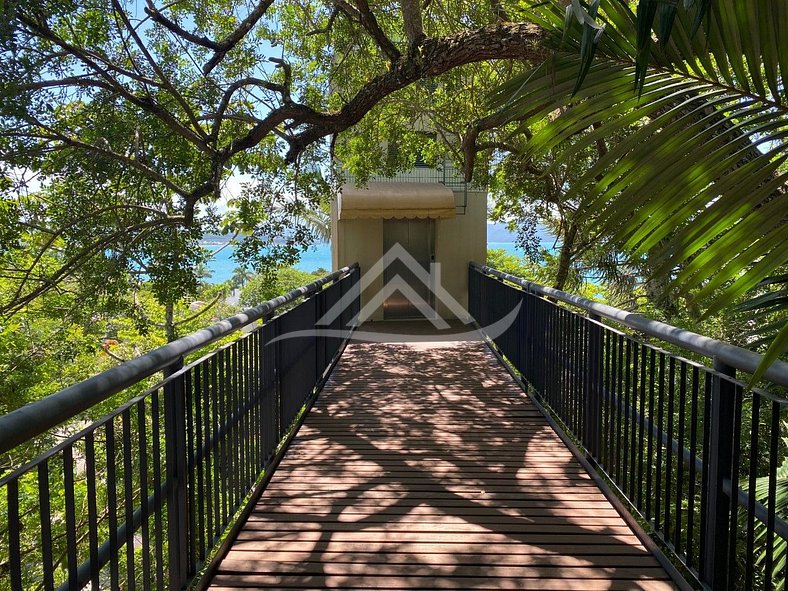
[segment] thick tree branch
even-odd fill
[[[403,18],[404,27],[407,39],[411,48],[415,48],[425,37],[423,27],[421,9],[419,0],[400,0],[400,5]]]
[[[358,21],[374,40],[378,46],[391,62],[397,61],[400,57],[401,53],[383,31],[368,4],[367,0],[355,0],[355,7],[350,5],[344,0],[335,0],[337,7],[349,17],[354,20]]]
[[[531,61],[543,58],[546,53],[541,44],[544,34],[541,28],[531,23],[502,23],[456,34],[449,37],[426,39],[415,53],[399,60],[389,72],[379,75],[362,88],[339,112],[326,114],[311,112],[309,117],[302,117],[297,121],[307,127],[292,138],[286,160],[290,164],[311,144],[329,135],[343,131],[360,121],[369,110],[386,97],[420,79],[437,76],[461,65],[496,59],[522,59]],[[264,135],[258,138],[253,134],[244,139],[244,144],[254,140],[253,146],[261,140]],[[282,111],[268,116],[291,118],[289,114]],[[274,126],[279,123],[266,117],[265,126]]]
[[[217,111],[212,118],[215,118],[211,134],[211,138],[215,141],[218,137],[222,121],[231,99],[235,92],[246,86],[257,86],[280,94],[284,103],[292,103],[290,95],[291,73],[289,65],[276,58],[272,58],[271,61],[276,63],[285,70],[285,80],[284,84],[277,84],[262,79],[251,77],[240,79],[234,82],[228,86],[223,95]]]
[[[151,0],[146,0],[146,4],[145,13],[155,22],[161,25],[174,34],[194,44],[216,51],[220,48],[218,43],[204,36],[197,35],[188,31],[173,21],[164,16],[153,3]]]

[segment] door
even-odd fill
[[[434,308],[434,295],[428,282],[424,282],[405,260],[395,258],[389,262],[384,271],[384,282],[388,287],[391,282],[401,281],[413,290],[417,296],[416,302],[397,288],[384,300],[384,319],[420,318],[424,316],[415,305],[418,301],[422,300]],[[384,253],[388,253],[395,244],[399,245],[416,260],[416,265],[429,274],[430,264],[434,257],[434,219],[405,219],[401,220],[383,220]]]

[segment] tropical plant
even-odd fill
[[[783,591],[785,587],[785,578],[784,574],[788,555],[788,541],[779,536],[774,536],[774,541],[772,545],[772,579],[775,591]],[[775,514],[784,519],[788,516],[788,457],[785,457],[776,471],[774,485],[774,494]],[[755,557],[756,564],[765,567],[767,560],[766,544],[768,537],[767,527],[763,522],[757,521],[755,525],[754,542],[757,548],[763,548]],[[755,496],[757,501],[766,505],[770,502],[770,476],[764,476],[756,479],[755,484]],[[788,437],[782,438],[784,446],[788,447]],[[740,486],[745,489],[748,483],[743,481]],[[783,423],[783,429],[788,428],[788,424]]]
[[[557,1],[544,2],[533,9],[532,19],[552,34],[554,52],[549,59],[498,88],[492,100],[508,121],[518,121],[522,130],[546,119],[548,124],[535,131],[528,143],[528,153],[535,157],[546,153],[565,140],[583,133],[561,156],[568,160],[597,140],[626,129],[628,134],[572,185],[567,197],[587,193],[584,215],[597,221],[610,237],[608,243],[649,259],[654,275],[669,276],[680,291],[704,306],[707,317],[729,306],[773,274],[772,284],[760,286],[755,295],[774,312],[777,306],[786,309],[784,269],[788,256],[785,228],[788,215],[785,199],[788,121],[788,4],[769,0],[700,2],[706,15],[694,6],[678,11],[675,4],[641,0],[636,15],[625,0],[591,4],[586,10],[575,0],[567,10]],[[760,370],[788,348],[788,323],[784,316],[771,324],[772,341]],[[574,14],[584,23],[580,29],[571,26]],[[651,42],[652,24],[660,42]]]
[[[260,274],[251,278],[241,291],[239,301],[241,305],[246,307],[255,306],[314,281],[315,275],[290,267],[284,267],[272,273]]]

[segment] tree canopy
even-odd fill
[[[780,280],[785,265],[784,217],[786,93],[783,81],[788,70],[788,19],[784,3],[758,0],[747,10],[733,0],[660,3],[655,0],[591,2],[550,0],[533,4],[496,0],[489,3],[343,0],[262,1],[216,0],[167,4],[118,0],[5,0],[0,43],[0,157],[5,168],[1,212],[3,268],[19,286],[0,307],[7,314],[74,278],[90,292],[105,275],[104,293],[120,291],[129,274],[149,277],[162,304],[195,287],[201,261],[197,240],[206,231],[232,230],[243,236],[239,255],[259,263],[292,263],[302,247],[316,237],[309,215],[335,190],[337,179],[326,174],[336,156],[357,179],[411,165],[415,154],[451,159],[482,184],[491,166],[509,162],[499,184],[510,198],[519,188],[513,180],[530,166],[542,180],[563,163],[591,148],[592,154],[582,175],[560,191],[565,210],[584,223],[584,242],[598,235],[609,256],[630,253],[649,260],[648,271],[679,283],[712,312],[734,303],[765,279],[756,296],[772,310],[785,302]],[[252,179],[223,220],[219,214],[223,183],[234,174]],[[19,171],[38,175],[30,193],[19,199]],[[392,161],[381,147],[394,138],[402,148]],[[779,337],[773,355],[784,349],[788,331],[778,318]],[[593,147],[613,136],[618,144],[604,153]],[[417,135],[422,128],[436,132],[433,140]],[[44,253],[55,253],[53,265],[43,266]]]

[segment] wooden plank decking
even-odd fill
[[[455,342],[432,345],[363,343],[349,345],[332,376],[251,515],[216,572],[210,589],[309,588],[379,589],[673,589],[665,573],[492,354],[480,342]]]

